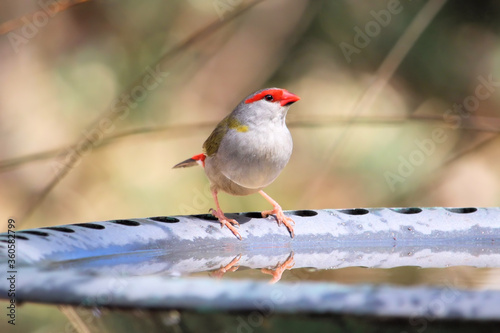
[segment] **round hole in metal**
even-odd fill
[[[454,213],[463,214],[473,213],[477,211],[477,208],[471,207],[464,207],[460,208],[444,208],[450,212]]]
[[[110,222],[112,222],[113,223],[128,226],[139,226],[140,224],[140,223],[135,221],[129,220],[115,220]]]
[[[18,231],[18,235],[19,233],[35,235],[46,237],[50,235],[49,234],[45,232],[36,230],[24,230],[19,232]]]
[[[43,228],[46,229],[62,232],[69,233],[73,233],[76,232],[72,229],[65,227],[47,227]]]
[[[263,218],[262,213],[260,212],[248,212],[241,214],[246,217],[253,218]]]
[[[16,239],[28,240],[30,239],[26,237],[18,234],[17,232],[15,236]]]
[[[180,222],[180,220],[176,218],[172,217],[164,216],[159,216],[157,217],[150,217],[149,219],[154,221],[166,223],[175,223]]]
[[[89,223],[78,223],[73,225],[76,226],[91,229],[101,230],[105,229],[105,226],[99,225],[101,224]]]
[[[369,214],[369,211],[367,209],[357,208],[355,209],[345,209],[339,210],[339,212],[350,215],[364,215]]]
[[[215,221],[219,220],[214,216],[210,214],[196,214],[198,215],[194,215],[192,216],[200,219]]]
[[[303,217],[310,217],[318,215],[318,213],[316,211],[312,210],[296,210],[298,211],[293,211],[292,214]]]
[[[409,207],[407,208],[398,208],[390,209],[393,211],[397,213],[404,214],[417,214],[422,212],[422,210],[421,208],[413,207]]]

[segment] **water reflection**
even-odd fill
[[[42,271],[63,271],[69,269],[76,269],[84,275],[125,276],[144,276],[157,275],[175,277],[212,277],[218,279],[239,279],[264,280],[269,275],[268,283],[275,283],[279,281],[294,282],[308,281],[333,282],[344,284],[386,284],[410,286],[422,285],[435,286],[445,286],[452,285],[457,288],[474,289],[500,289],[500,268],[492,267],[475,267],[463,265],[441,267],[437,264],[433,267],[422,267],[415,265],[423,259],[426,264],[429,258],[420,251],[415,251],[412,256],[400,256],[393,258],[394,254],[350,252],[333,251],[331,254],[288,251],[284,249],[275,249],[277,253],[270,251],[265,255],[264,253],[254,254],[241,252],[234,255],[228,255],[220,252],[211,254],[206,252],[185,253],[181,256],[167,255],[161,251],[147,251],[117,255],[90,257],[42,264]],[[372,259],[371,265],[367,260]],[[478,263],[482,259],[478,256]]]
[[[222,278],[226,272],[233,272],[235,271],[240,267],[235,265],[238,263],[242,256],[240,253],[239,255],[234,258],[231,262],[224,266],[220,265],[222,266],[219,269],[212,271],[209,275],[216,278]]]
[[[286,283],[290,282],[297,283],[302,281],[331,282],[347,285],[384,285],[449,287],[470,290],[500,290],[500,268],[480,268],[463,266],[442,268],[424,268],[407,266],[386,269],[358,267],[350,267],[335,269],[325,269],[293,268],[286,273],[284,269],[280,272],[279,280]],[[251,269],[241,266],[236,270],[224,275],[224,279],[243,279],[262,280],[266,278],[262,274],[265,269]],[[206,271],[189,275],[199,277],[206,276]],[[274,283],[271,279],[269,282]]]
[[[279,262],[277,264],[273,269],[262,268],[260,272],[267,274],[274,276],[273,277],[273,278],[268,282],[272,284],[277,282],[281,279],[282,275],[285,270],[291,270],[294,266],[295,265],[294,258],[294,252],[292,251],[288,257],[283,263]]]
[[[392,268],[412,266],[426,268],[442,268],[462,266],[472,266],[482,268],[499,267],[500,248],[469,248],[465,250],[424,246],[403,247],[393,246],[357,246],[329,248],[318,242],[316,247],[296,247],[292,249],[277,247],[230,248],[230,247],[194,249],[173,252],[157,249],[107,254],[95,253],[89,253],[85,251],[75,251],[74,257],[79,259],[66,259],[52,258],[38,262],[36,266],[49,270],[60,270],[72,268],[94,274],[111,274],[115,272],[122,272],[128,275],[143,275],[160,274],[176,276],[186,276],[194,273],[212,271],[222,269],[233,262],[232,267],[236,266],[236,260],[238,265],[253,269],[259,269],[264,268],[271,269],[287,261],[291,255],[295,263],[294,268],[314,268],[320,270],[327,270],[352,267],[383,268]]]
[[[272,279],[268,283],[273,284],[281,280],[283,272],[286,270],[290,270],[295,266],[294,257],[294,253],[292,250],[286,260],[282,262],[278,262],[273,268],[261,268],[260,271],[265,274],[271,275]],[[237,271],[240,266],[235,264],[238,264],[242,256],[243,255],[239,254],[228,264],[220,268],[209,273],[210,276],[221,279],[227,272],[233,272]]]

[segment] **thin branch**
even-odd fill
[[[324,167],[304,193],[301,200],[302,207],[308,199],[314,197],[314,193],[325,183],[325,180],[336,158],[335,153],[340,145],[345,139],[353,122],[362,112],[370,107],[385,87],[409,51],[446,2],[446,0],[431,0],[426,3],[393,47],[376,72],[374,80],[356,102],[351,112],[351,121],[343,129],[340,135],[326,151],[325,155],[320,163]]]
[[[356,125],[399,125],[405,123],[419,121],[428,123],[429,122],[442,123],[442,117],[435,115],[415,115],[413,114],[408,117],[359,117],[354,120],[344,117],[318,116],[310,115],[305,119],[300,119],[296,118],[288,123],[288,128],[312,128],[335,127],[343,127],[347,124]],[[123,131],[110,135],[95,143],[93,147],[98,149],[113,143],[138,135],[143,135],[162,134],[162,138],[166,139],[170,138],[174,139],[183,136],[190,135],[198,130],[210,130],[216,126],[216,122],[202,122],[200,123],[171,125],[165,126],[146,126]],[[8,171],[22,166],[29,163],[50,159],[62,154],[68,150],[77,149],[72,145],[9,159],[0,161],[0,173]],[[471,120],[479,121],[481,124],[474,122],[463,123],[461,127],[456,130],[465,131],[471,131],[485,133],[500,133],[500,119],[488,117],[471,117]],[[460,153],[453,158],[460,158]]]
[[[24,26],[28,23],[33,23],[35,15],[48,15],[52,17],[55,15],[72,7],[92,0],[74,0],[66,2],[62,2],[55,0],[45,7],[48,9],[42,9],[30,14],[25,15],[19,18],[13,19],[6,22],[0,24],[0,35],[6,34],[14,30]]]
[[[97,140],[95,135],[90,137],[83,135],[70,148],[64,158],[65,163],[58,163],[58,169],[56,173],[45,187],[33,197],[31,201],[23,211],[19,221],[27,219],[51,191],[72,169],[82,158],[84,154],[93,148]],[[257,0],[228,15],[227,19],[223,20],[218,19],[210,24],[194,33],[182,43],[173,48],[162,56],[151,66],[157,70],[165,70],[159,66],[165,66],[170,61],[175,62],[176,58],[193,45],[211,35],[230,22],[258,4],[266,0]],[[129,101],[123,98],[120,98],[88,127],[87,133],[99,128],[100,124],[105,121],[107,125],[112,124],[125,112],[129,112]],[[120,96],[129,96],[134,88],[140,85],[151,74],[145,70]]]

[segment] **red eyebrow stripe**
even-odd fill
[[[282,97],[283,93],[283,91],[278,89],[267,89],[269,90],[265,90],[246,100],[245,99],[245,104],[253,103],[254,102],[260,100],[266,96],[267,95],[272,95],[275,101],[280,101]]]
[[[200,163],[201,161],[202,166],[205,167],[205,162],[206,156],[203,152],[202,154],[199,154],[192,157],[191,159],[196,161]]]

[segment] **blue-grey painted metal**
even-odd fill
[[[272,301],[275,311],[334,312],[396,316],[409,316],[430,311],[428,305],[438,302],[440,307],[435,316],[443,318],[467,318],[500,319],[500,296],[498,291],[466,291],[453,288],[408,288],[388,286],[341,286],[335,284],[300,282],[300,288],[283,282],[271,287],[264,282],[226,280],[222,283],[212,279],[174,278],[192,273],[213,270],[227,264],[236,257],[241,256],[238,265],[254,268],[273,267],[294,252],[295,268],[310,267],[325,269],[358,266],[387,268],[403,266],[444,267],[464,265],[479,267],[500,267],[500,208],[379,208],[373,209],[287,211],[295,220],[295,238],[291,239],[285,227],[278,226],[273,218],[256,218],[256,213],[227,214],[240,222],[241,241],[207,215],[145,218],[78,224],[18,231],[16,239],[19,300],[28,301],[96,305],[155,307],[209,307],[213,309],[238,309],[238,303],[250,310],[268,298],[274,287],[286,294],[295,293],[285,302]],[[0,234],[0,264],[6,267],[7,253],[7,234]],[[6,297],[6,283],[0,285],[0,298]],[[112,284],[126,285],[126,288],[110,288]]]
[[[237,280],[221,280],[205,278],[194,278],[172,279],[160,275],[134,276],[109,275],[101,276],[86,275],[76,270],[44,272],[38,270],[26,269],[18,287],[20,299],[46,303],[63,303],[89,307],[106,306],[132,308],[209,310],[214,311],[252,311],[259,310],[266,313],[294,313],[298,312],[319,314],[334,313],[394,317],[423,318],[430,321],[440,318],[449,318],[495,320],[500,319],[500,291],[477,292],[445,288],[374,286],[367,285],[351,286],[329,283],[314,283],[310,282],[269,284],[264,282]]]

